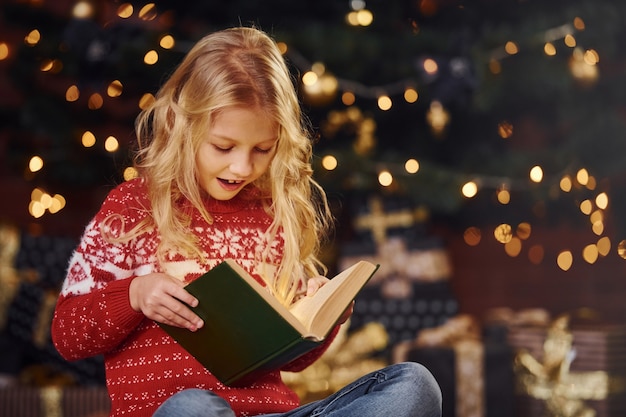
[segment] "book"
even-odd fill
[[[317,347],[325,340],[356,296],[380,266],[364,260],[357,262],[331,279],[312,296],[304,296],[289,307],[283,305],[262,285],[233,260],[226,260],[186,286],[186,290],[199,300],[198,307],[189,307],[204,320],[204,326],[194,332],[186,329],[159,323],[162,328],[224,384],[232,386],[244,383],[257,373],[277,369]]]

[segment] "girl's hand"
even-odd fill
[[[131,307],[136,311],[141,312],[148,318],[158,322],[195,331],[203,326],[203,321],[190,309],[183,303],[196,307],[199,301],[184,289],[184,283],[164,273],[153,273],[134,278],[129,287],[129,296]]]
[[[311,296],[315,294],[317,290],[330,281],[328,278],[321,276],[317,276],[308,279],[307,284],[307,289],[306,296]],[[355,302],[353,300],[350,305],[342,315],[339,320],[337,324],[342,324],[346,322],[350,317],[352,315]]]

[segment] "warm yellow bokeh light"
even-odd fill
[[[574,26],[577,30],[581,31],[585,29],[585,24],[582,18],[578,17],[576,17],[573,21]]]
[[[423,67],[426,73],[430,74],[434,74],[437,73],[438,69],[438,65],[436,61],[432,59],[428,58],[426,59],[425,59],[423,63]]]
[[[417,173],[419,170],[420,166],[419,162],[415,159],[410,159],[405,162],[405,169],[408,173],[413,174]]]
[[[393,181],[393,177],[391,173],[388,171],[383,171],[379,173],[378,178],[379,183],[383,186],[386,187],[391,185]]]
[[[610,238],[609,238],[605,236],[605,237],[600,238],[597,243],[598,253],[599,251],[600,256],[606,256],[610,253],[611,247],[611,242]]]
[[[74,6],[72,10],[72,16],[78,19],[87,19],[93,17],[94,13],[94,9],[92,3],[87,1],[78,1]]]
[[[122,94],[123,88],[122,84],[119,80],[115,80],[111,82],[107,88],[107,93],[109,97],[118,97]]]
[[[330,171],[336,169],[338,165],[338,162],[335,156],[331,155],[327,155],[323,157],[322,161],[322,165],[326,170]]]
[[[586,64],[591,65],[595,65],[599,63],[600,59],[598,52],[592,49],[586,51],[583,55],[583,59]]]
[[[583,250],[582,256],[585,261],[590,264],[592,264],[596,262],[598,258],[598,250],[596,245],[595,244],[591,244],[586,246]]]
[[[165,49],[172,49],[175,45],[175,41],[172,35],[166,35],[161,38],[161,39],[159,43],[160,46]]]
[[[579,206],[580,210],[583,214],[587,215],[591,214],[593,207],[592,203],[590,200],[586,199],[581,202]]]
[[[154,50],[149,50],[144,56],[144,57],[143,61],[148,65],[153,65],[157,63],[159,58],[158,53],[158,52]]]
[[[510,138],[512,136],[513,132],[513,126],[510,122],[506,121],[503,121],[498,124],[498,133],[501,138],[506,139]]]
[[[75,85],[71,85],[66,91],[65,97],[68,102],[74,102],[78,100],[80,96],[80,92],[77,86]]]
[[[288,50],[288,46],[287,43],[278,41],[280,42],[276,42],[276,45],[282,55],[284,55],[286,54]]]
[[[361,9],[363,10],[358,10],[356,13],[356,20],[360,26],[370,26],[373,21],[373,16],[372,12],[366,9]]]
[[[39,218],[42,217],[45,213],[45,209],[41,203],[40,201],[31,201],[29,204],[29,212],[33,218]]]
[[[573,257],[571,252],[567,250],[560,252],[557,258],[557,265],[564,271],[568,271],[571,267],[573,263]]]
[[[603,222],[604,220],[604,213],[603,211],[598,209],[598,210],[593,211],[589,216],[590,221],[592,224],[598,222]]]
[[[356,99],[355,93],[348,91],[342,93],[341,99],[342,103],[347,106],[351,106],[355,103]]]
[[[565,45],[571,48],[575,47],[577,43],[575,38],[573,35],[569,34],[567,34],[564,38],[563,40]]]
[[[496,193],[496,195],[498,202],[504,205],[509,204],[511,199],[510,192],[506,189],[505,188],[498,190]]]
[[[570,192],[573,186],[571,178],[567,175],[563,177],[560,182],[559,185],[562,191],[566,192]]]
[[[313,71],[308,71],[303,74],[302,79],[302,83],[306,86],[310,86],[314,85],[317,81],[318,79],[318,75]]]
[[[140,109],[144,110],[148,108],[152,103],[154,103],[155,99],[154,95],[150,93],[145,93],[140,99],[138,105]]]
[[[94,134],[93,133],[89,131],[85,131],[82,136],[81,138],[81,142],[83,146],[87,148],[92,147],[94,146],[96,142],[96,138]]]
[[[604,223],[601,221],[597,221],[599,222],[594,222],[592,225],[592,230],[595,235],[599,236],[603,234],[604,232]]]
[[[102,96],[98,93],[94,93],[89,97],[88,102],[88,108],[92,110],[96,110],[101,108],[104,102]]]
[[[473,181],[469,181],[463,185],[461,191],[463,196],[467,198],[471,198],[475,196],[477,194],[478,190],[478,185]]]
[[[525,240],[526,240],[531,236],[532,228],[530,224],[526,222],[523,222],[518,225],[516,230],[516,234],[520,239]]]
[[[413,88],[407,88],[404,93],[404,97],[405,101],[409,103],[413,103],[417,101],[419,97],[418,91]]]
[[[62,195],[56,194],[53,196],[39,188],[35,188],[31,193],[31,200],[29,204],[29,212],[33,217],[38,218],[42,217],[47,210],[52,214],[57,213],[66,206],[66,200]]]
[[[30,160],[28,166],[29,164],[29,170],[32,172],[36,172],[42,169],[44,164],[44,163],[43,159],[39,156],[33,156]]]
[[[626,259],[626,240],[623,240],[619,242],[617,249],[618,255],[623,258]]]
[[[363,8],[364,9],[350,11],[346,16],[346,21],[349,25],[354,26],[368,26],[372,24],[373,20],[373,16],[372,12],[368,10]]]
[[[576,175],[576,179],[578,183],[582,185],[586,185],[589,180],[589,174],[587,170],[583,168],[578,171]]]
[[[511,257],[516,257],[520,254],[522,247],[522,242],[519,238],[515,237],[512,237],[510,241],[506,242],[504,245],[505,252]]]
[[[117,11],[117,15],[121,18],[125,19],[131,17],[133,13],[133,7],[131,3],[123,3],[118,7]]]
[[[595,202],[597,207],[604,210],[608,207],[609,202],[607,193],[603,192],[596,196]]]
[[[27,45],[32,46],[33,46],[39,43],[41,39],[41,35],[39,31],[35,29],[36,30],[33,30],[26,36],[24,40]]]
[[[501,224],[495,228],[494,231],[494,236],[497,241],[504,244],[510,242],[513,237],[512,231],[512,227],[508,224]]]
[[[0,42],[0,61],[3,60],[7,59],[9,55],[9,46],[4,42]]]
[[[55,194],[53,198],[52,203],[49,209],[50,213],[54,214],[64,208],[66,204],[66,200],[63,196],[59,194]]]
[[[383,96],[378,97],[377,103],[379,108],[384,111],[391,109],[392,105],[392,101],[390,97],[386,95],[381,95]]]
[[[480,243],[482,235],[480,229],[476,227],[468,227],[464,232],[463,237],[466,244],[470,246],[476,246]]]
[[[141,8],[138,14],[139,18],[143,20],[149,21],[155,19],[157,15],[157,12],[156,7],[154,3],[148,3]]]
[[[508,41],[505,45],[504,50],[510,55],[514,55],[518,53],[519,51],[519,49],[516,43],[511,41]]]
[[[123,177],[125,181],[128,181],[137,177],[138,177],[139,173],[138,172],[135,168],[131,166],[126,168],[123,173]]]
[[[104,146],[106,151],[111,153],[117,151],[119,148],[119,144],[118,140],[114,137],[113,136],[109,136],[105,141],[105,142]]]
[[[549,42],[544,45],[544,53],[549,56],[553,56],[557,54],[557,51],[555,47],[552,43]]]
[[[538,183],[542,181],[543,179],[543,171],[541,167],[539,166],[534,166],[530,171],[529,176],[532,182]]]

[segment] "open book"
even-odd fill
[[[264,287],[232,260],[226,260],[184,287],[199,300],[198,307],[192,308],[204,321],[204,326],[195,332],[159,323],[161,327],[223,383],[227,385],[237,385],[254,373],[277,369],[320,345],[332,330],[357,294],[378,269],[378,265],[365,261],[360,261],[337,275],[318,290],[314,296],[303,297],[287,309]]]

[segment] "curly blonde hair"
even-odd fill
[[[160,89],[153,104],[138,116],[136,127],[139,148],[135,158],[135,165],[147,184],[152,211],[152,220],[162,239],[158,254],[162,257],[167,247],[175,247],[193,256],[202,257],[193,234],[188,233],[189,217],[175,204],[182,198],[187,198],[209,223],[213,220],[203,204],[195,160],[200,144],[216,114],[225,108],[236,107],[260,108],[276,121],[280,131],[276,153],[267,171],[254,184],[267,199],[266,210],[274,218],[267,235],[268,242],[282,232],[285,242],[283,259],[277,273],[268,283],[269,288],[284,304],[289,304],[308,277],[326,273],[326,268],[318,258],[321,243],[328,235],[332,220],[325,192],[314,179],[311,165],[312,143],[308,124],[302,113],[292,77],[284,59],[274,40],[266,33],[256,28],[238,27],[212,33],[199,40]]]

